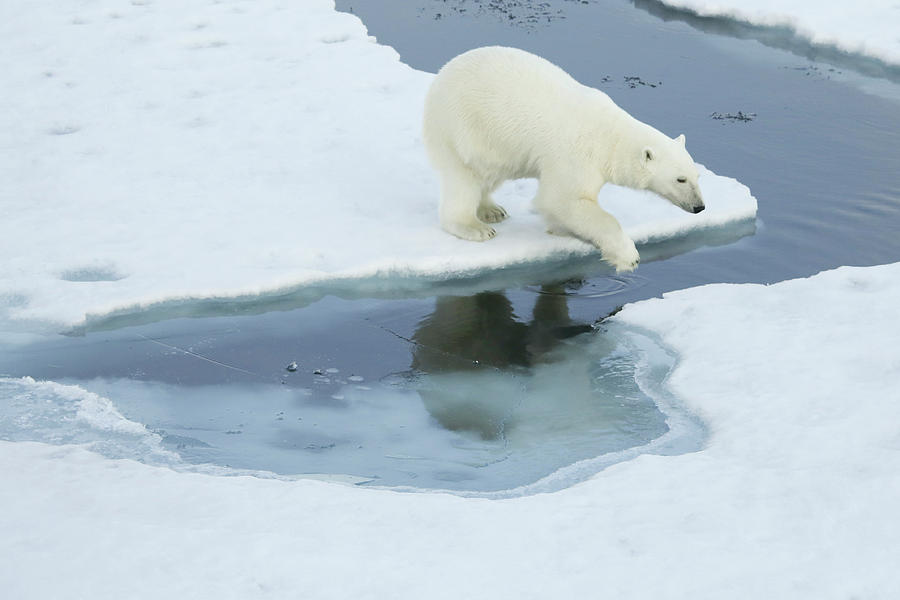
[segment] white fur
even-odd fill
[[[568,232],[597,246],[606,260],[618,270],[633,270],[639,262],[638,252],[615,218],[597,205],[598,190],[607,182],[656,192],[687,211],[698,212],[703,208],[694,162],[684,148],[684,135],[674,140],[630,116],[601,91],[583,86],[550,62],[522,50],[500,47],[474,49],[454,58],[441,69],[427,93],[424,117],[424,141],[430,158],[441,177],[440,221],[444,230],[463,239],[481,241],[492,238],[496,231],[489,225],[507,218],[507,212],[491,200],[491,194],[505,179],[538,178],[540,183],[534,206],[543,214],[551,230]]]

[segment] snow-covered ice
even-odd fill
[[[889,64],[900,65],[900,4],[894,0],[866,0],[852,3],[809,0],[659,0],[664,4],[677,8],[686,9],[700,16],[715,17],[728,17],[756,25],[789,28],[799,36],[815,44],[832,46],[847,52],[876,58]]]
[[[709,285],[628,306],[611,322],[645,330],[681,357],[667,385],[709,428],[708,444],[700,451],[676,456],[640,455],[559,492],[496,500],[432,493],[404,493],[308,480],[292,481],[191,472],[101,456],[78,432],[102,429],[112,442],[165,458],[167,451],[142,426],[123,419],[109,399],[57,383],[5,379],[2,384],[32,390],[19,401],[51,403],[48,421],[36,423],[55,444],[1,441],[0,449],[0,590],[8,598],[393,598],[602,597],[625,598],[893,598],[900,584],[894,549],[900,534],[900,433],[900,322],[896,317],[900,264],[844,269],[773,285]],[[527,212],[528,183],[510,184],[501,200],[514,215],[491,244],[475,245],[448,238],[434,224],[435,184],[418,142],[419,107],[430,76],[402,66],[393,50],[374,44],[356,18],[335,12],[330,2],[70,2],[7,3],[0,7],[0,257],[0,319],[31,328],[77,324],[89,314],[172,299],[255,294],[318,281],[393,273],[438,277],[591,250],[577,241],[545,236],[537,218]],[[754,215],[756,203],[740,183],[705,172],[702,183],[710,208],[698,217],[668,212],[662,201],[611,188],[605,200],[639,241]],[[74,424],[52,439],[59,420]]]
[[[0,563],[0,585],[9,598],[81,597],[112,598],[175,595],[184,598],[404,598],[589,597],[640,598],[892,598],[900,585],[895,549],[900,530],[895,508],[900,502],[900,395],[900,322],[896,318],[900,264],[877,267],[845,268],[774,285],[709,285],[628,306],[612,320],[653,331],[682,357],[669,385],[706,422],[711,434],[703,451],[675,456],[645,455],[610,467],[587,481],[558,492],[496,501],[429,493],[401,493],[305,480],[285,481],[186,473],[125,460],[112,461],[76,446],[0,442],[0,539],[6,559]]]
[[[547,235],[539,217],[529,211],[534,182],[509,183],[498,199],[513,215],[489,244],[469,244],[441,232],[437,222],[438,183],[425,158],[420,136],[423,97],[432,75],[406,67],[391,48],[378,45],[355,16],[334,11],[332,2],[317,0],[296,3],[193,0],[179,3],[97,1],[88,3],[6,3],[0,9],[0,180],[0,321],[43,321],[50,328],[81,323],[86,317],[168,301],[215,297],[252,296],[316,283],[386,275],[442,279],[523,262],[595,253],[591,246],[573,239]],[[709,208],[700,215],[688,215],[652,194],[608,187],[600,199],[638,243],[681,235],[689,231],[755,218],[756,201],[742,184],[702,169],[701,184]]]

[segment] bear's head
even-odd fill
[[[660,195],[687,212],[698,213],[705,209],[705,205],[698,184],[698,173],[693,160],[685,148],[685,138],[683,134],[674,139],[660,135],[660,140],[642,148],[640,158],[643,172],[644,187]]]

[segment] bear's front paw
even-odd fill
[[[478,218],[483,222],[488,223],[497,223],[502,221],[508,217],[508,214],[504,208],[495,204],[485,206],[480,206],[477,213]]]
[[[601,243],[597,244],[600,249],[604,261],[614,267],[617,273],[634,271],[640,262],[640,256],[632,240],[624,235],[615,244],[605,243]]]
[[[613,262],[607,260],[615,269],[617,274],[625,272],[631,272],[635,270],[638,266],[640,262],[640,258],[638,257],[632,260],[620,261]]]

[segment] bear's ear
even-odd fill
[[[679,142],[682,146],[685,146],[685,138],[684,134],[680,134],[675,140],[675,141]]]
[[[655,156],[653,149],[649,147],[644,147],[641,153],[641,160],[642,164],[647,165],[650,161],[654,160]]]

